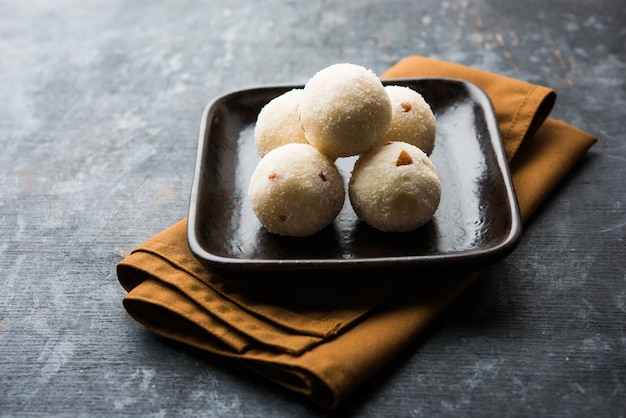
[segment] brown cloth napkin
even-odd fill
[[[122,303],[131,316],[156,334],[214,353],[239,359],[246,366],[290,389],[303,394],[322,407],[334,408],[411,342],[478,277],[479,273],[425,280],[412,280],[401,277],[353,278],[332,281],[295,278],[255,281],[229,279],[213,274],[196,261],[188,248],[185,219],[143,243],[117,266],[118,280],[128,292]],[[527,219],[596,140],[593,136],[563,122],[548,118],[556,98],[555,92],[548,88],[460,65],[414,56],[403,59],[381,76],[387,78],[416,77],[453,77],[473,82],[486,92],[494,105],[523,219]]]

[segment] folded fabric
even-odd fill
[[[330,281],[323,278],[264,279],[263,283],[219,276],[206,269],[192,255],[187,244],[186,223],[185,218],[140,245],[116,266],[119,281],[128,292],[123,301],[124,307],[133,318],[155,333],[200,349],[237,359],[250,368],[291,390],[301,393],[323,407],[334,408],[410,343],[479,276],[477,272],[428,280],[409,280],[398,275],[373,278],[352,277]],[[485,91],[494,105],[523,220],[528,218],[595,141],[594,137],[566,123],[548,118],[556,98],[555,92],[548,88],[456,64],[414,56],[403,59],[383,74],[382,78],[419,77],[454,77],[474,83]]]

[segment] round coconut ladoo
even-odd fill
[[[310,236],[332,223],[342,208],[345,196],[345,188],[338,170],[333,161],[310,144],[287,144],[269,151],[261,160],[254,171],[249,184],[248,193],[252,208],[260,222],[269,231],[279,235],[299,237]]]
[[[299,108],[300,122],[307,140],[322,152],[333,159],[360,154],[368,150],[387,133],[391,120],[391,102],[379,78],[370,70],[354,64],[343,63],[329,66],[316,73],[305,85],[304,92]]]
[[[388,85],[385,88],[390,98],[392,109],[392,118],[389,130],[383,138],[382,143],[393,141],[400,141],[409,143],[418,147],[428,155],[432,153],[435,145],[436,129],[436,119],[429,105],[424,99],[420,93],[408,87],[393,85]]]
[[[254,132],[255,144],[260,156],[264,156],[268,152],[280,146],[292,143],[308,143],[299,122],[298,109],[301,98],[303,94],[303,89],[292,89],[273,99],[264,106],[259,113],[257,119]]]
[[[413,145],[402,142],[390,142],[378,146],[359,157],[355,164],[348,186],[350,202],[358,217],[371,226],[384,232],[405,232],[417,229],[431,219],[439,204],[441,195],[441,187],[436,168],[432,162],[424,152]]]

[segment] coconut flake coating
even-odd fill
[[[389,85],[385,87],[390,99],[392,108],[392,118],[389,130],[383,139],[382,143],[393,141],[400,141],[409,143],[418,147],[428,155],[432,153],[435,145],[436,127],[436,122],[435,117],[430,107],[421,94],[408,87],[393,85]]]
[[[305,84],[304,93],[299,108],[300,122],[308,141],[322,152],[334,159],[360,154],[368,150],[387,133],[391,120],[391,102],[379,78],[370,70],[358,65],[344,63],[328,66],[317,73]]]
[[[299,121],[298,110],[299,104],[303,94],[303,89],[292,89],[273,99],[264,106],[258,114],[254,132],[255,144],[260,156],[264,156],[267,152],[280,146],[292,143],[309,143],[305,137]]]
[[[269,151],[260,161],[251,177],[248,193],[252,208],[258,219],[267,230],[275,234],[298,237],[310,236],[333,222],[343,206],[345,195],[345,188],[341,177],[333,161],[309,144],[287,144]]]
[[[371,226],[382,231],[391,232],[407,232],[418,228],[430,220],[438,207],[441,194],[441,187],[436,168],[432,162],[422,150],[410,144],[402,142],[390,142],[378,146],[359,157],[354,167],[348,186],[350,202],[358,217]]]

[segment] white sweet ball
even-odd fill
[[[408,87],[393,85],[388,85],[385,88],[390,98],[392,109],[392,118],[389,130],[383,138],[382,143],[393,141],[400,141],[409,143],[418,147],[428,155],[432,153],[435,145],[436,129],[436,120],[431,108],[420,93]]]
[[[268,152],[280,146],[292,143],[308,143],[305,136],[299,121],[298,110],[299,104],[303,94],[303,89],[292,89],[271,100],[261,110],[258,115],[254,131],[255,144],[260,156],[264,156]]]
[[[254,171],[249,184],[248,193],[252,208],[258,219],[268,231],[280,235],[299,237],[310,236],[332,223],[342,208],[345,197],[345,188],[338,170],[333,161],[310,144],[287,144],[269,151],[260,161]]]
[[[402,142],[390,142],[378,146],[359,157],[355,164],[348,186],[350,202],[357,216],[374,228],[388,232],[405,232],[417,229],[432,218],[440,202],[441,188],[436,167],[424,152],[413,145]]]
[[[360,154],[368,150],[387,133],[391,120],[391,103],[388,95],[379,78],[370,70],[354,64],[343,63],[329,66],[316,73],[305,85],[304,92],[299,108],[300,122],[307,140],[322,152],[333,159]]]

